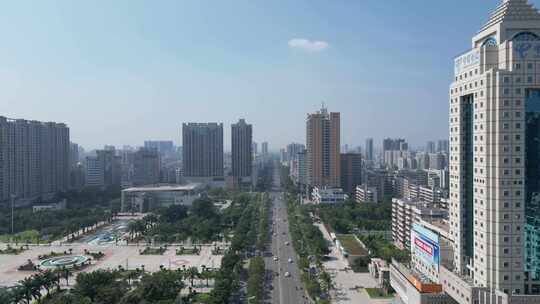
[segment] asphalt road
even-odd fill
[[[272,215],[272,241],[265,255],[265,260],[267,280],[265,285],[266,289],[266,296],[265,303],[280,304],[293,304],[310,303],[305,294],[303,286],[300,280],[299,271],[297,267],[297,260],[293,249],[288,227],[286,204],[283,200],[283,193],[279,191],[279,169],[274,169],[274,191],[269,194],[273,200]],[[279,259],[277,261],[273,260],[275,256]],[[291,275],[286,277],[287,272]],[[288,261],[292,258],[292,262]]]

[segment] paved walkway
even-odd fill
[[[186,267],[197,267],[200,269],[202,265],[215,268],[219,268],[221,264],[221,260],[222,256],[211,255],[212,247],[202,247],[200,255],[187,255],[177,256],[175,251],[176,247],[171,247],[162,255],[140,255],[139,250],[145,249],[145,246],[122,246],[108,245],[104,246],[83,244],[70,244],[72,245],[30,246],[30,250],[26,250],[18,255],[0,255],[0,286],[12,286],[24,278],[35,273],[31,271],[18,271],[17,268],[30,260],[35,264],[39,263],[37,256],[52,252],[69,252],[69,248],[73,249],[73,255],[84,255],[84,249],[94,252],[100,251],[105,253],[105,257],[98,261],[92,261],[92,265],[82,271],[87,272],[99,269],[116,269],[120,265],[125,268],[132,269],[141,268],[143,264],[146,271],[158,271],[161,265],[166,268],[176,269],[186,265]],[[0,245],[0,247],[5,247],[5,245]]]
[[[332,295],[332,303],[346,304],[351,303],[361,303],[384,304],[392,304],[394,299],[371,299],[368,295],[364,288],[373,288],[377,287],[377,281],[368,273],[356,273],[351,270],[347,270],[348,264],[346,260],[342,257],[337,248],[332,241],[330,235],[326,229],[322,224],[315,224],[321,231],[326,240],[331,244],[331,252],[329,255],[330,259],[322,263],[325,269],[331,276],[335,289]]]

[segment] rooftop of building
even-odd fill
[[[531,20],[540,21],[540,15],[537,10],[533,5],[529,4],[527,0],[503,0],[501,4],[496,8],[490,16],[488,20],[481,29],[480,32],[485,30],[490,27],[498,23],[505,21],[527,21]]]
[[[177,185],[165,184],[149,185],[137,187],[133,187],[122,190],[122,192],[156,192],[179,191],[193,191],[197,189],[202,187],[202,184],[198,183],[188,183],[190,184]]]

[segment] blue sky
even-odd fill
[[[274,150],[291,141],[304,141],[306,113],[317,110],[323,100],[330,110],[342,112],[342,142],[352,145],[362,144],[369,135],[378,141],[385,136],[406,137],[412,144],[423,145],[426,140],[447,137],[447,94],[453,68],[452,58],[470,47],[471,38],[500,1],[488,0],[425,1],[336,0],[262,1],[249,0],[213,1],[206,0],[150,1],[4,1],[0,14],[0,116],[64,122],[70,126],[72,140],[90,149],[107,144],[141,145],[145,139],[171,139],[179,143],[181,122],[217,121],[226,123],[226,147],[229,146],[230,123],[244,117],[254,125],[254,141],[269,141]]]

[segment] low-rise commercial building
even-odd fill
[[[348,196],[344,193],[342,189],[338,188],[324,188],[314,187],[312,193],[312,199],[314,203],[319,204],[330,204],[343,203],[347,200]]]
[[[443,290],[442,285],[432,281],[429,278],[418,272],[408,268],[404,265],[393,260],[390,266],[390,284],[397,294],[403,303],[410,304],[455,304],[456,302],[448,295]]]
[[[200,193],[204,187],[201,184],[193,183],[192,184],[180,185],[163,185],[139,187],[135,187],[122,190],[121,195],[121,212],[145,212],[159,206],[182,205],[190,206],[193,202],[195,200],[200,197]]]

